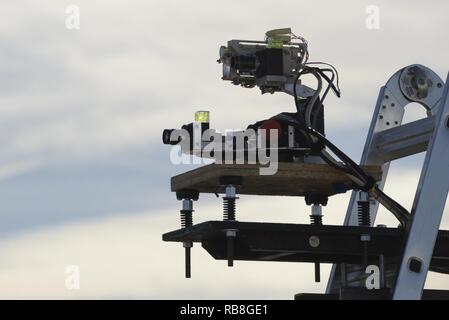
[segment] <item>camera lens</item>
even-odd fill
[[[172,145],[176,145],[179,141],[171,141],[171,139],[170,139],[172,132],[176,129],[164,129],[162,135],[162,140],[164,144]]]

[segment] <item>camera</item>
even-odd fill
[[[277,29],[266,32],[265,37],[265,41],[243,40],[232,40],[228,41],[227,46],[220,46],[218,62],[223,64],[223,74],[222,79],[230,81],[236,85],[240,85],[247,88],[258,86],[263,93],[273,93],[277,91],[285,91],[287,84],[293,85],[295,72],[299,70],[307,55],[307,42],[303,39],[293,35],[290,28]],[[296,39],[302,42],[294,41]]]
[[[264,150],[277,153],[280,162],[316,161],[313,157],[321,157],[325,139],[324,116],[324,107],[323,102],[327,94],[331,89],[339,98],[340,92],[338,85],[338,73],[332,65],[322,62],[308,62],[308,44],[305,39],[292,33],[290,27],[266,32],[264,41],[250,40],[229,40],[226,46],[220,47],[220,57],[217,61],[222,64],[222,79],[247,88],[258,87],[263,94],[268,93],[283,92],[293,96],[297,112],[283,112],[267,119],[257,121],[247,126],[245,130],[232,132],[222,135],[211,129],[214,137],[210,138],[209,115],[208,111],[199,111],[195,116],[195,122],[184,125],[179,129],[165,129],[162,138],[164,144],[180,145],[182,153],[199,155],[201,157],[211,157],[200,152],[212,141],[223,146],[220,150],[225,150],[228,145],[228,141],[233,141],[242,136],[248,138],[240,144],[234,142],[230,151],[233,160],[238,158],[239,152],[243,152],[243,159],[246,161],[252,151]],[[301,76],[310,75],[316,79],[318,86],[314,89],[310,88],[301,83]],[[271,131],[276,133],[276,142],[269,137]],[[263,141],[263,146],[259,145],[259,141]],[[319,68],[315,65],[326,65]],[[217,152],[213,158],[217,159]],[[223,152],[222,157],[227,155]]]

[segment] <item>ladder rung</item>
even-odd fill
[[[372,146],[370,152],[376,155],[376,158],[384,162],[387,162],[425,151],[434,128],[435,122],[435,116],[422,119],[376,133],[373,138]]]

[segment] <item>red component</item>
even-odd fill
[[[267,119],[269,120],[265,120],[259,127],[259,129],[265,129],[265,135],[266,141],[269,141],[270,137],[270,130],[276,130],[279,138],[282,133],[282,128],[281,124],[277,121],[273,119]]]

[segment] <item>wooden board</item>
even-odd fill
[[[273,175],[260,175],[260,165],[256,164],[212,164],[172,177],[171,182],[171,189],[173,192],[185,189],[191,189],[199,191],[201,193],[224,193],[224,186],[219,186],[219,178],[222,176],[239,176],[243,177],[243,184],[237,188],[238,194],[261,195],[303,196],[307,193],[312,192],[321,192],[331,195],[341,192],[341,186],[352,190],[352,184],[349,178],[343,173],[325,164],[297,163],[279,163],[277,173]],[[367,174],[371,176],[378,182],[381,178],[382,173],[380,166],[365,166],[363,168]]]

